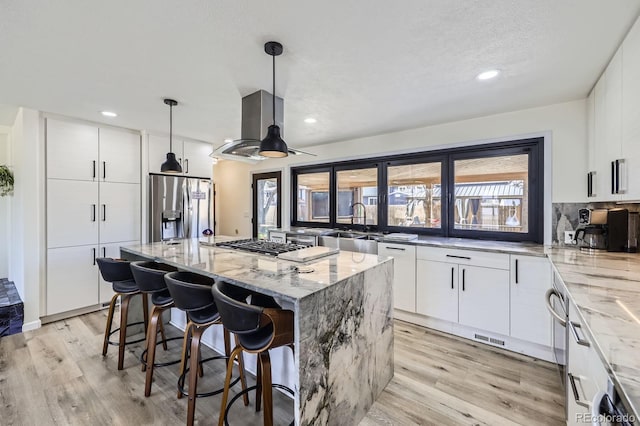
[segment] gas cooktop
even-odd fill
[[[274,256],[284,253],[306,248],[308,246],[290,243],[277,243],[264,240],[250,239],[242,239],[244,240],[239,240],[215,243],[216,247],[235,249]]]

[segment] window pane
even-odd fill
[[[433,162],[398,166],[391,166],[387,167],[388,179],[388,195],[387,199],[388,207],[388,226],[402,226],[418,228],[441,228],[441,162]]]
[[[297,220],[309,222],[329,222],[329,172],[321,172],[317,173],[311,173],[299,174],[297,177]]]
[[[257,197],[258,203],[256,211],[257,215],[257,238],[262,239],[267,239],[269,229],[273,229],[277,227],[278,215],[278,197],[277,190],[278,178],[269,178],[267,179],[258,179],[256,182]]]
[[[515,155],[461,160],[455,160],[454,165],[455,180],[454,223],[454,229],[467,229],[484,231],[528,233],[528,154]]]
[[[366,225],[377,225],[377,205],[378,187],[377,180],[378,172],[377,168],[338,171],[336,174],[338,191],[337,202],[337,223],[344,223]],[[363,220],[366,212],[366,224]]]

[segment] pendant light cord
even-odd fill
[[[172,111],[173,105],[170,105],[170,152],[173,152],[172,147]]]
[[[276,119],[275,118],[276,114],[275,105],[276,104],[275,97],[276,97],[275,90],[275,54],[272,50],[272,83],[273,91],[272,98],[273,118],[273,125],[277,124],[276,123]]]

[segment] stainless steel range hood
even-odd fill
[[[260,142],[266,135],[269,125],[273,124],[272,103],[272,95],[264,90],[260,90],[242,98],[242,111],[241,138],[225,144],[217,148],[210,156],[219,158],[252,163],[267,159],[259,154],[259,150]],[[284,137],[283,103],[283,99],[276,96],[275,109],[276,124],[280,127],[281,133]],[[306,152],[289,148],[289,154],[294,155],[305,154],[314,155]]]

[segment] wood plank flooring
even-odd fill
[[[0,338],[0,425],[181,425],[186,421],[186,398],[176,399],[177,366],[156,369],[151,397],[144,398],[144,378],[138,359],[143,343],[127,346],[124,371],[117,371],[117,347],[110,347],[107,358],[101,356],[101,344],[107,312],[102,311],[46,325],[36,331]],[[563,424],[564,399],[555,365],[405,323],[395,321],[395,376],[362,422],[362,426],[385,425],[458,425]],[[197,400],[196,424],[216,424],[220,406],[220,395]],[[240,400],[232,409],[229,419],[231,425],[256,425],[262,423],[262,413],[254,413],[252,392],[250,407],[244,407]],[[224,361],[214,361],[205,364],[205,375],[199,383],[200,390],[218,388],[224,379]],[[292,400],[274,391],[274,417],[276,424],[289,424],[292,420]],[[180,356],[180,340],[171,342],[169,351],[158,350],[158,361],[173,359]],[[180,335],[181,331],[167,326],[167,333],[172,336]],[[212,351],[204,348],[203,357],[212,356]],[[248,385],[254,385],[253,377],[249,376]]]

